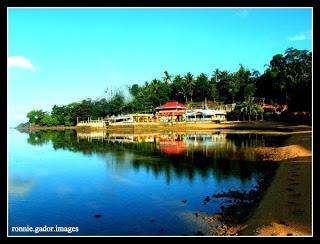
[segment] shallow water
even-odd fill
[[[211,196],[209,203],[204,201],[207,196],[232,190],[247,192],[258,187],[258,180],[271,170],[267,164],[255,162],[255,156],[251,148],[257,146],[280,146],[288,136],[281,135],[233,134],[218,133],[208,134],[193,134],[177,133],[145,135],[107,134],[103,131],[89,134],[72,131],[47,131],[29,133],[21,133],[16,130],[9,130],[8,174],[9,180],[8,206],[9,220],[9,235],[35,235],[33,232],[13,232],[11,227],[41,227],[45,226],[78,227],[80,231],[69,234],[65,232],[40,232],[36,235],[194,235],[201,233],[208,234],[214,223],[207,223],[193,213],[197,212],[202,215],[220,213],[221,207],[233,204]]]

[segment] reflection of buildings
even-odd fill
[[[187,150],[188,146],[185,142],[184,139],[184,135],[180,134],[176,134],[170,135],[171,134],[167,135],[163,135],[159,136],[156,140],[157,142],[160,146],[160,151],[165,153],[169,155],[179,155],[184,154]]]
[[[82,133],[77,133],[78,141],[83,139],[88,141],[97,140],[115,143],[153,143],[163,153],[170,155],[185,155],[193,157],[194,153],[200,153],[206,157],[223,158],[227,158],[231,160],[235,160],[239,159],[244,160],[255,160],[255,155],[254,151],[249,144],[240,146],[237,146],[236,139],[228,138],[226,133],[201,134],[193,133],[176,133],[162,134],[158,133],[140,134],[125,134],[107,133],[104,131],[100,132]]]
[[[93,132],[89,133],[77,132],[77,141],[84,140],[90,141],[95,140],[117,143],[154,143],[160,151],[168,155],[181,155],[185,154],[189,155],[195,152],[201,152],[207,156],[211,155],[213,156],[230,157],[230,159],[238,157],[241,151],[237,147],[232,139],[227,139],[227,134],[222,133],[204,134],[177,133],[163,134],[126,134],[106,133],[105,131]]]
[[[85,140],[91,141],[94,140],[102,140],[102,141],[104,140],[106,136],[106,132],[104,131],[94,131],[89,133],[77,132],[77,137],[78,143],[80,139]]]
[[[255,135],[245,135],[241,133],[212,133],[196,132],[192,133],[188,132],[170,133],[163,134],[157,133],[131,134],[109,133],[103,131],[87,133],[72,130],[68,131],[49,131],[33,132],[29,134],[31,138],[35,137],[39,139],[42,143],[51,141],[54,149],[60,149],[83,153],[85,155],[98,155],[104,159],[106,166],[114,172],[112,175],[122,182],[127,183],[127,174],[129,169],[136,171],[142,168],[148,172],[150,170],[156,175],[164,173],[169,183],[171,175],[193,179],[196,174],[200,174],[203,177],[208,177],[212,172],[219,179],[224,179],[229,176],[247,179],[251,176],[251,170],[254,165],[247,161],[255,161],[252,148],[252,143],[263,142],[264,138],[260,138]],[[22,191],[18,186],[16,192]]]

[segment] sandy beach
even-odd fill
[[[307,125],[294,125],[289,123],[273,121],[227,121],[220,123],[216,123],[208,121],[201,121],[197,122],[184,122],[171,124],[165,123],[141,123],[129,124],[131,123],[123,124],[121,123],[117,124],[113,124],[107,127],[65,126],[27,126],[18,129],[26,131],[49,130],[61,130],[74,129],[78,131],[84,131],[88,132],[93,131],[101,131],[101,130],[109,132],[126,133],[133,133],[156,132],[175,132],[204,131],[223,130],[224,132],[233,131],[245,131],[249,130],[261,133],[294,133],[311,132],[311,126]]]
[[[280,154],[275,160],[279,162],[279,167],[269,187],[266,191],[262,199],[246,223],[247,228],[238,234],[243,235],[276,236],[312,236],[312,168],[311,137],[311,133],[296,134],[289,138],[286,143],[291,150],[292,156],[290,159],[287,154]],[[284,160],[280,160],[282,156]]]

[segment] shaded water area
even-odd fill
[[[63,232],[42,232],[37,235],[186,235],[210,234],[217,221],[207,221],[199,216],[208,216],[218,213],[223,213],[224,209],[236,203],[239,196],[217,197],[220,193],[233,192],[250,192],[259,189],[259,184],[266,178],[272,177],[277,166],[271,163],[257,162],[252,148],[262,146],[281,146],[288,136],[245,133],[179,133],[132,135],[128,134],[108,134],[104,132],[80,133],[72,130],[60,131],[43,131],[28,133],[21,133],[16,130],[9,130],[9,172],[9,235],[36,235],[32,232],[14,233],[11,227],[40,227],[45,226],[78,227],[80,231],[70,234]]]

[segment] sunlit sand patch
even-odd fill
[[[259,159],[259,160],[266,161],[279,161],[296,158],[299,157],[307,157],[312,155],[311,151],[299,145],[289,145],[291,146],[279,147],[261,147],[255,148],[253,149],[257,155]]]
[[[218,220],[214,221],[209,221],[205,218],[209,216],[207,215],[202,213],[189,211],[179,211],[181,212],[177,212],[177,216],[183,220],[187,226],[193,229],[195,229],[195,231],[194,235],[208,235],[206,236],[212,235],[212,230],[220,223]]]
[[[256,234],[259,236],[310,236],[310,234],[300,231],[295,228],[284,223],[280,223],[276,221],[273,221],[270,225],[264,226],[256,230]]]

